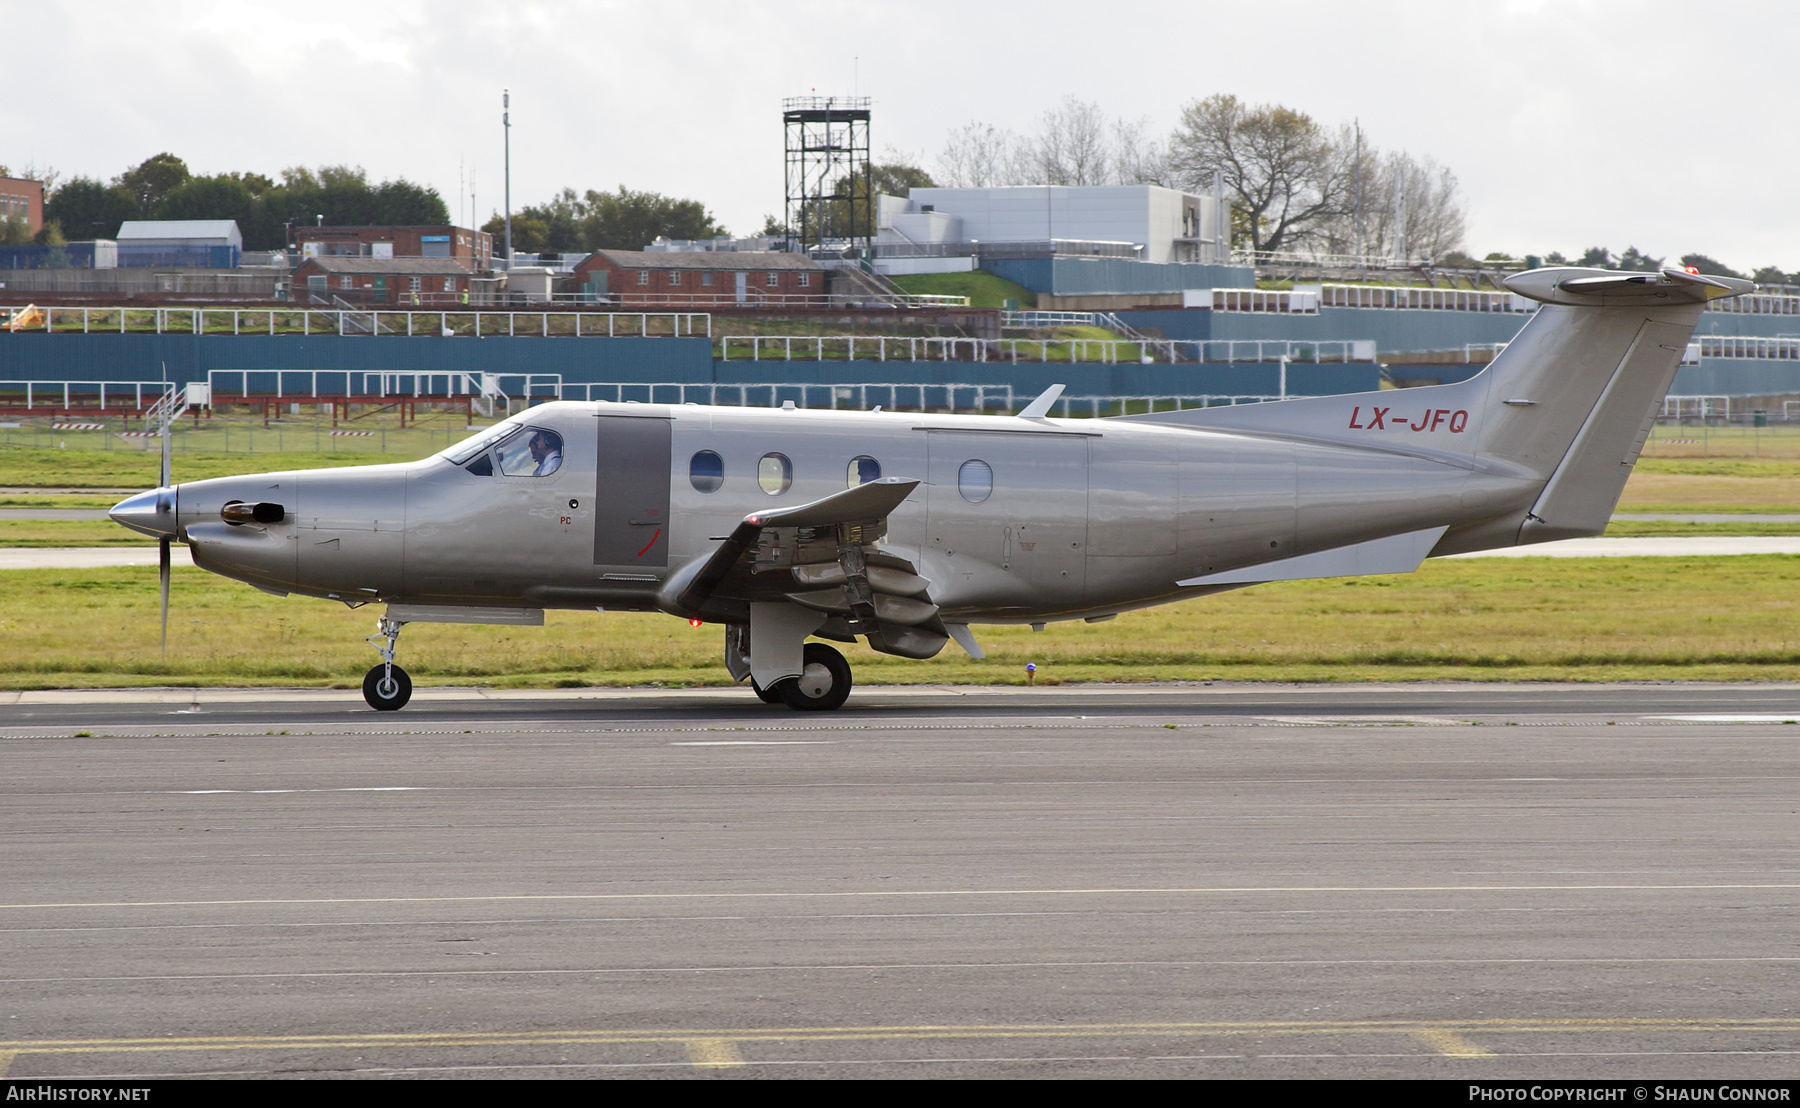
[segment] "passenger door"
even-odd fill
[[[599,415],[595,501],[594,565],[615,571],[660,570],[668,566],[671,453],[671,427],[669,418]]]

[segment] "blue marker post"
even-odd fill
[[[1028,685],[1034,685],[1035,681],[1035,675],[1036,667],[1034,663],[1028,663],[1025,668],[1027,673]]]

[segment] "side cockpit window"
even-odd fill
[[[501,475],[518,477],[540,477],[552,475],[560,468],[563,460],[563,439],[559,433],[543,428],[527,428],[526,433],[514,437],[500,444],[493,452]]]

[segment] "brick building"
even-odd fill
[[[43,182],[34,180],[0,177],[0,220],[6,220],[16,216],[23,216],[34,235],[43,227]]]
[[[603,250],[595,252],[573,270],[573,282],[582,293],[624,306],[722,306],[732,304],[801,304],[821,302],[826,293],[826,271],[804,255],[768,252],[661,252]]]
[[[292,231],[294,249],[302,258],[339,256],[381,258],[446,258],[459,260],[475,272],[492,269],[493,247],[492,235],[484,232],[452,226],[297,226]]]
[[[293,273],[292,301],[331,303],[335,297],[353,304],[374,306],[391,305],[398,308],[456,305],[466,303],[473,271],[459,260],[446,258],[316,256],[305,260]]]

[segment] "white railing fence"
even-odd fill
[[[43,330],[52,333],[120,333],[135,332],[252,335],[260,334],[337,335],[609,337],[711,337],[711,314],[706,312],[633,311],[621,312],[496,311],[475,309],[426,311],[355,308],[219,308],[43,307]]]
[[[1184,364],[1239,362],[1339,363],[1374,362],[1377,348],[1374,340],[1250,340],[982,339],[934,337],[848,336],[723,336],[719,341],[720,360],[785,361],[968,361],[982,363],[1036,363],[1065,362],[1107,364],[1142,363]]]

